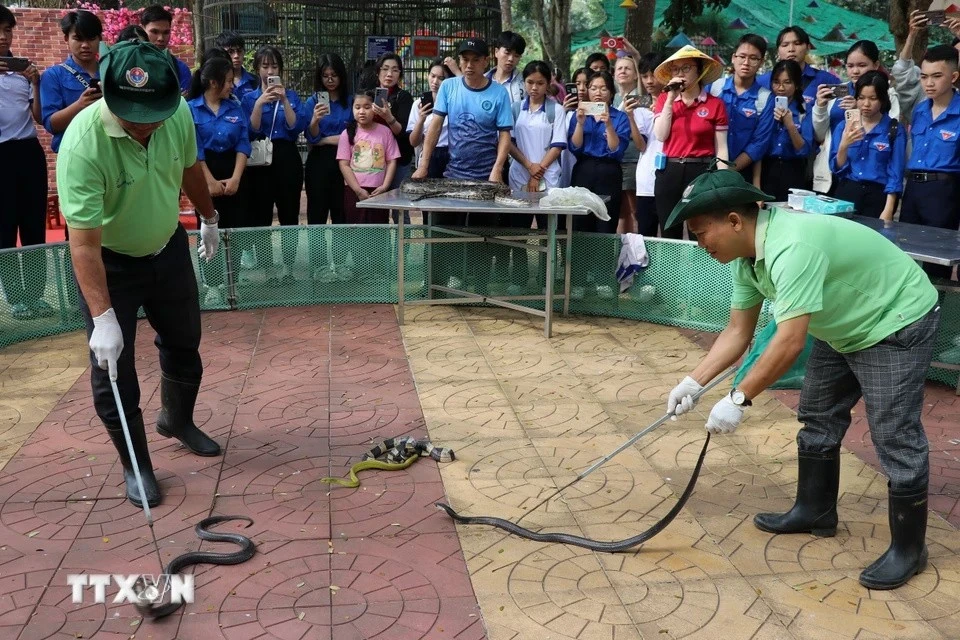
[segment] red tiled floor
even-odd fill
[[[333,487],[321,481],[326,475],[341,476],[376,442],[392,436],[426,433],[420,404],[391,306],[339,306],[205,314],[203,347],[205,375],[195,414],[196,423],[224,447],[223,457],[201,458],[155,432],[160,374],[150,326],[142,323],[136,345],[144,415],[153,464],[165,501],[152,512],[164,563],[187,550],[233,552],[230,544],[201,542],[192,527],[209,514],[250,516],[256,524],[245,530],[243,522],[220,524],[219,530],[242,532],[258,543],[258,555],[238,566],[196,565],[196,601],[164,621],[143,621],[129,604],[106,604],[72,604],[66,575],[74,572],[155,573],[157,561],[143,512],[126,502],[120,464],[91,403],[88,373],[81,376],[0,474],[0,638],[148,637],[153,638],[403,639],[443,637],[470,640],[486,637],[454,526],[432,506],[445,495],[436,463],[427,459],[402,472],[366,472],[360,489]]]
[[[960,399],[955,390],[939,383],[930,382],[926,383],[925,407],[922,419],[930,445],[930,459],[929,506],[955,526],[960,527]],[[854,406],[852,423],[843,441],[844,446],[882,473],[881,467],[871,440],[863,401]],[[779,400],[795,411],[799,403],[799,390],[780,390],[773,393]],[[717,334],[689,331],[682,331],[704,349],[710,348]]]

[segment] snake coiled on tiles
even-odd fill
[[[544,533],[532,531],[505,519],[487,516],[464,516],[459,514],[449,505],[442,503],[436,503],[437,507],[445,512],[459,524],[468,525],[486,525],[501,529],[517,536],[539,542],[567,544],[596,551],[613,553],[629,550],[649,540],[666,528],[679,513],[692,493],[698,478],[705,456],[711,435],[708,433],[696,465],[687,486],[675,505],[664,517],[647,530],[635,536],[619,541],[598,541],[566,533]]]
[[[169,576],[181,573],[184,568],[198,564],[233,565],[245,562],[256,554],[256,544],[248,537],[240,534],[208,531],[209,527],[219,523],[235,520],[243,520],[247,522],[247,528],[253,524],[253,520],[245,516],[220,515],[205,518],[195,526],[195,532],[200,539],[213,542],[229,542],[240,546],[240,550],[232,553],[218,553],[203,551],[188,552],[173,558],[164,569],[164,574]],[[142,589],[148,585],[141,584],[135,590],[143,599],[142,603],[135,604],[135,608],[144,616],[156,619],[170,615],[182,606],[184,602],[153,603],[150,598],[143,595]]]
[[[355,488],[360,486],[359,472],[372,469],[392,471],[404,469],[410,466],[421,457],[429,457],[439,462],[449,462],[455,460],[455,455],[452,449],[434,446],[429,439],[418,439],[408,436],[384,440],[362,456],[362,460],[351,467],[347,478],[325,477],[320,481],[349,488]]]

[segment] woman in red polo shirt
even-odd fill
[[[654,75],[665,86],[654,107],[654,134],[663,144],[662,156],[656,160],[655,202],[662,237],[682,238],[682,225],[664,231],[664,224],[689,183],[705,172],[715,157],[728,160],[727,137],[728,118],[723,100],[708,93],[705,88],[721,76],[722,68],[719,63],[690,45],[683,47],[657,67]]]

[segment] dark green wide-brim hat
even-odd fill
[[[715,169],[702,174],[690,183],[684,191],[681,199],[676,205],[668,218],[664,228],[670,228],[699,215],[723,212],[727,209],[741,205],[763,201],[767,202],[776,199],[745,181],[738,171],[726,169]]]
[[[127,121],[146,124],[160,122],[172,116],[179,107],[181,97],[177,67],[170,53],[146,42],[132,40],[118,43],[108,48],[102,47],[99,68],[103,97],[110,111],[116,116]]]

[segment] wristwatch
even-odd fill
[[[752,401],[746,398],[745,393],[735,388],[731,391],[730,396],[733,404],[739,407],[748,407],[752,406]]]
[[[219,212],[214,208],[214,215],[210,218],[206,218],[202,216],[201,217],[202,222],[207,225],[213,225],[218,224],[220,217]]]

